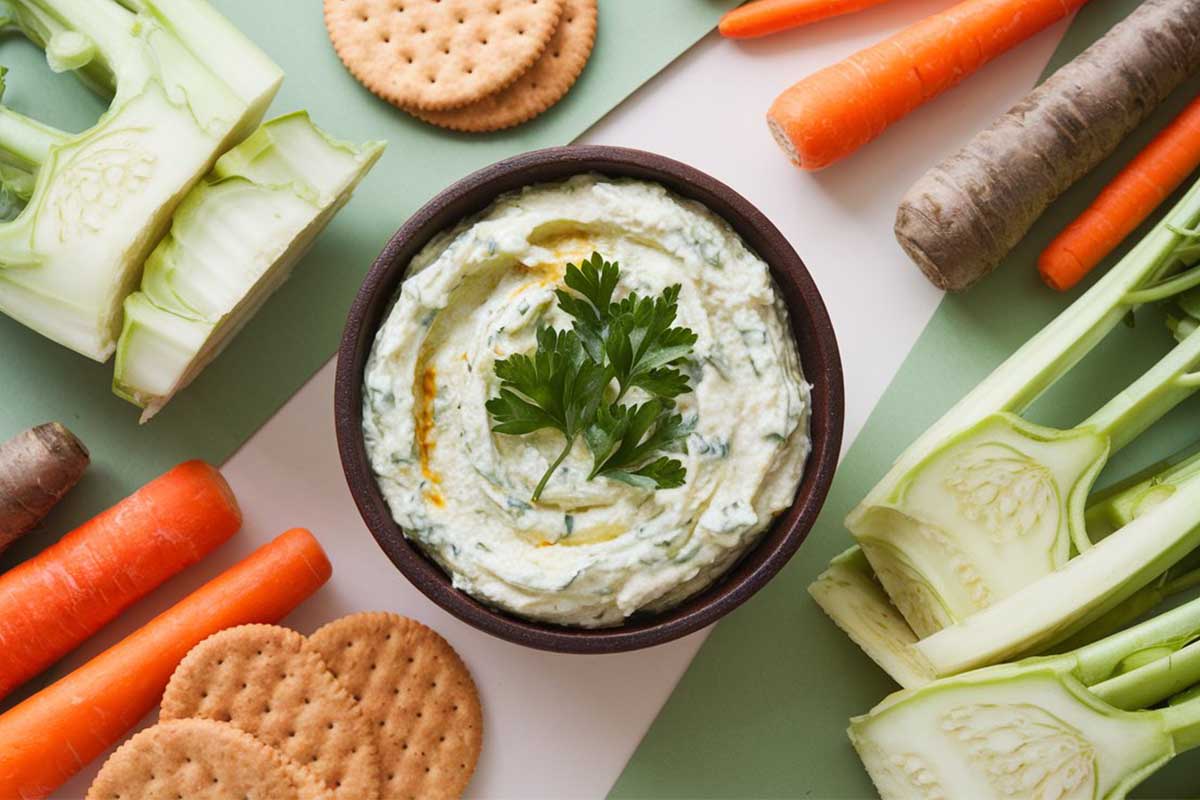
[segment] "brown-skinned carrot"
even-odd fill
[[[1200,97],[1191,103],[1138,154],[1097,196],[1090,206],[1061,232],[1043,251],[1037,263],[1042,279],[1051,287],[1063,291],[1072,288],[1103,260],[1163,202],[1200,164]]]
[[[719,32],[727,38],[751,38],[763,36],[806,25],[826,19],[852,13],[887,2],[889,0],[754,0],[726,13],[719,22]]]
[[[921,105],[962,81],[988,62],[1084,5],[1088,0],[964,0],[953,7],[918,22],[888,38],[794,84],[777,98],[768,113],[768,125],[775,138],[795,164],[806,170],[818,170],[846,156],[880,135],[885,129]]]
[[[159,701],[175,667],[193,646],[220,630],[242,624],[278,622],[327,581],[332,569],[317,540],[305,529],[292,529],[259,549],[114,646],[0,716],[0,798],[30,800],[46,797],[87,764],[108,749],[144,717]]]
[[[230,488],[216,469],[202,461],[190,461],[175,467],[73,531],[40,553],[0,577],[0,698],[51,665],[160,584],[195,563],[231,537],[241,527],[241,514]]]
[[[78,438],[59,422],[40,424],[21,433],[0,445],[0,553],[17,539],[33,530],[70,489],[80,480],[90,461],[88,450]]]

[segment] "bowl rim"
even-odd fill
[[[828,494],[840,454],[844,416],[843,372],[836,339],[824,302],[806,266],[781,232],[751,203],[727,185],[687,164],[648,151],[601,145],[570,145],[531,151],[496,162],[457,181],[428,201],[393,234],[365,277],[350,308],[337,356],[334,411],[338,448],[347,483],[358,510],[377,543],[405,578],[438,606],[473,627],[513,643],[558,653],[615,653],[664,644],[713,624],[759,591],[784,567],[807,537]],[[588,173],[644,179],[664,185],[673,193],[698,202],[726,221],[766,263],[784,298],[806,378],[812,385],[810,439],[812,447],[796,497],[720,579],[674,608],[653,614],[635,615],[620,626],[596,629],[567,627],[525,619],[484,604],[455,587],[447,574],[406,537],[393,518],[371,469],[362,432],[362,378],[375,335],[403,281],[410,260],[432,238],[468,216],[483,210],[501,195],[524,186],[557,181]]]

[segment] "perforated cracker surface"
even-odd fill
[[[227,629],[204,640],[183,659],[169,682],[162,702],[161,719],[201,718],[231,723],[310,769],[329,788],[337,800],[373,800],[380,797],[381,761],[368,720],[314,652],[306,648],[304,636],[288,629],[269,625],[249,625]]]
[[[166,722],[147,728],[122,745],[105,763],[88,791],[87,800],[280,800],[329,800],[331,795],[310,772],[284,759],[279,752],[231,725],[208,720],[189,719]]]
[[[541,57],[509,87],[462,108],[445,111],[410,111],[417,117],[435,125],[464,132],[485,132],[503,129],[524,123],[542,114],[565,96],[581,74],[593,49],[597,27],[597,0],[565,0],[561,21]]]
[[[384,796],[392,800],[434,800],[459,797],[469,782],[478,760],[482,741],[482,712],[476,687],[465,665],[451,646],[435,632],[414,620],[388,613],[360,613],[326,625],[309,637],[309,646],[322,657],[337,678],[358,701],[376,733],[384,766]]]
[[[541,56],[560,19],[563,0],[324,0],[325,23],[338,56],[357,79],[378,96],[398,106],[429,110],[444,110],[468,105],[513,83]]]

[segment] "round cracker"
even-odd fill
[[[446,110],[471,104],[510,85],[529,69],[543,52],[561,18],[563,0],[324,0],[325,23],[335,50],[352,74],[376,95],[396,105],[427,110]]]
[[[184,657],[171,677],[162,702],[160,719],[203,718],[231,723],[311,770],[339,800],[372,800],[380,797],[381,760],[367,719],[319,658],[305,646],[305,637],[291,630],[273,625],[246,625],[227,629],[205,639]]]
[[[322,657],[336,677],[358,701],[379,738],[379,749],[384,761],[384,796],[391,800],[460,798],[476,767],[482,743],[482,712],[476,688],[470,673],[454,649],[440,635],[420,623],[398,615],[379,612],[354,614],[326,625],[308,638],[309,646]]]
[[[530,69],[507,88],[462,108],[445,111],[427,111],[408,109],[414,116],[437,126],[464,132],[489,132],[516,126],[539,116],[563,98],[581,74],[593,49],[597,28],[597,0],[565,0],[562,17],[544,53]]]
[[[86,800],[177,800],[181,797],[193,800],[330,800],[331,795],[311,772],[287,759],[275,749],[229,724],[208,720],[185,719],[165,722],[143,730],[125,743],[107,759],[88,791]]]

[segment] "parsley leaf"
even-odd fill
[[[690,353],[698,337],[689,329],[672,327],[678,311],[679,284],[669,287],[657,298],[643,298],[635,292],[619,302],[611,301],[621,272],[617,264],[604,261],[598,252],[578,266],[568,264],[564,280],[570,291],[559,289],[556,293],[561,308],[573,318],[572,327],[594,361],[608,364],[618,382],[618,401],[634,385],[657,397],[673,398],[690,390],[687,377],[676,368]]]
[[[559,430],[566,440],[564,449],[543,476],[530,499],[536,501],[581,434],[594,458],[590,479],[605,477],[649,489],[673,488],[682,485],[687,475],[682,463],[661,453],[677,450],[692,428],[671,411],[676,397],[691,391],[688,376],[679,369],[690,355],[698,336],[689,329],[675,326],[680,286],[670,286],[654,299],[633,293],[615,303],[613,299],[620,276],[619,266],[595,253],[578,266],[568,263],[564,278],[566,288],[555,291],[561,309],[572,318],[572,330],[559,332],[545,326],[537,331],[537,350],[533,355],[517,354],[495,363],[495,372],[501,383],[499,394],[486,403],[496,433],[522,435],[545,429]],[[634,386],[651,398],[640,405],[623,405],[619,402]]]
[[[605,344],[605,354],[619,386],[618,399],[633,385],[654,394],[670,398],[689,390],[686,377],[676,369],[691,353],[698,336],[690,329],[672,326],[677,314],[679,285],[669,287],[657,298],[643,298],[634,293],[613,306],[613,317]]]
[[[501,381],[500,393],[485,404],[494,421],[493,430],[499,433],[521,435],[548,428],[558,430],[567,439],[564,449],[539,482],[532,498],[536,502],[553,473],[569,453],[577,437],[590,422],[603,396],[603,390],[609,379],[604,369],[586,355],[576,334],[571,331],[558,332],[547,326],[537,331],[538,348],[533,356],[517,354],[496,362],[495,373]]]
[[[594,421],[585,432],[585,440],[593,454],[593,469],[588,479],[602,476],[647,488],[671,488],[682,485],[686,472],[679,461],[663,457],[655,458],[660,452],[675,449],[691,430],[680,414],[667,414],[664,401],[654,399],[637,406],[611,405],[598,407]]]
[[[598,363],[603,363],[604,340],[607,333],[613,294],[619,280],[619,269],[618,264],[604,261],[599,253],[593,253],[592,258],[582,261],[578,267],[572,264],[567,265],[564,278],[567,287],[577,294],[559,288],[556,293],[561,309],[573,318],[573,329],[583,343],[591,358]]]

